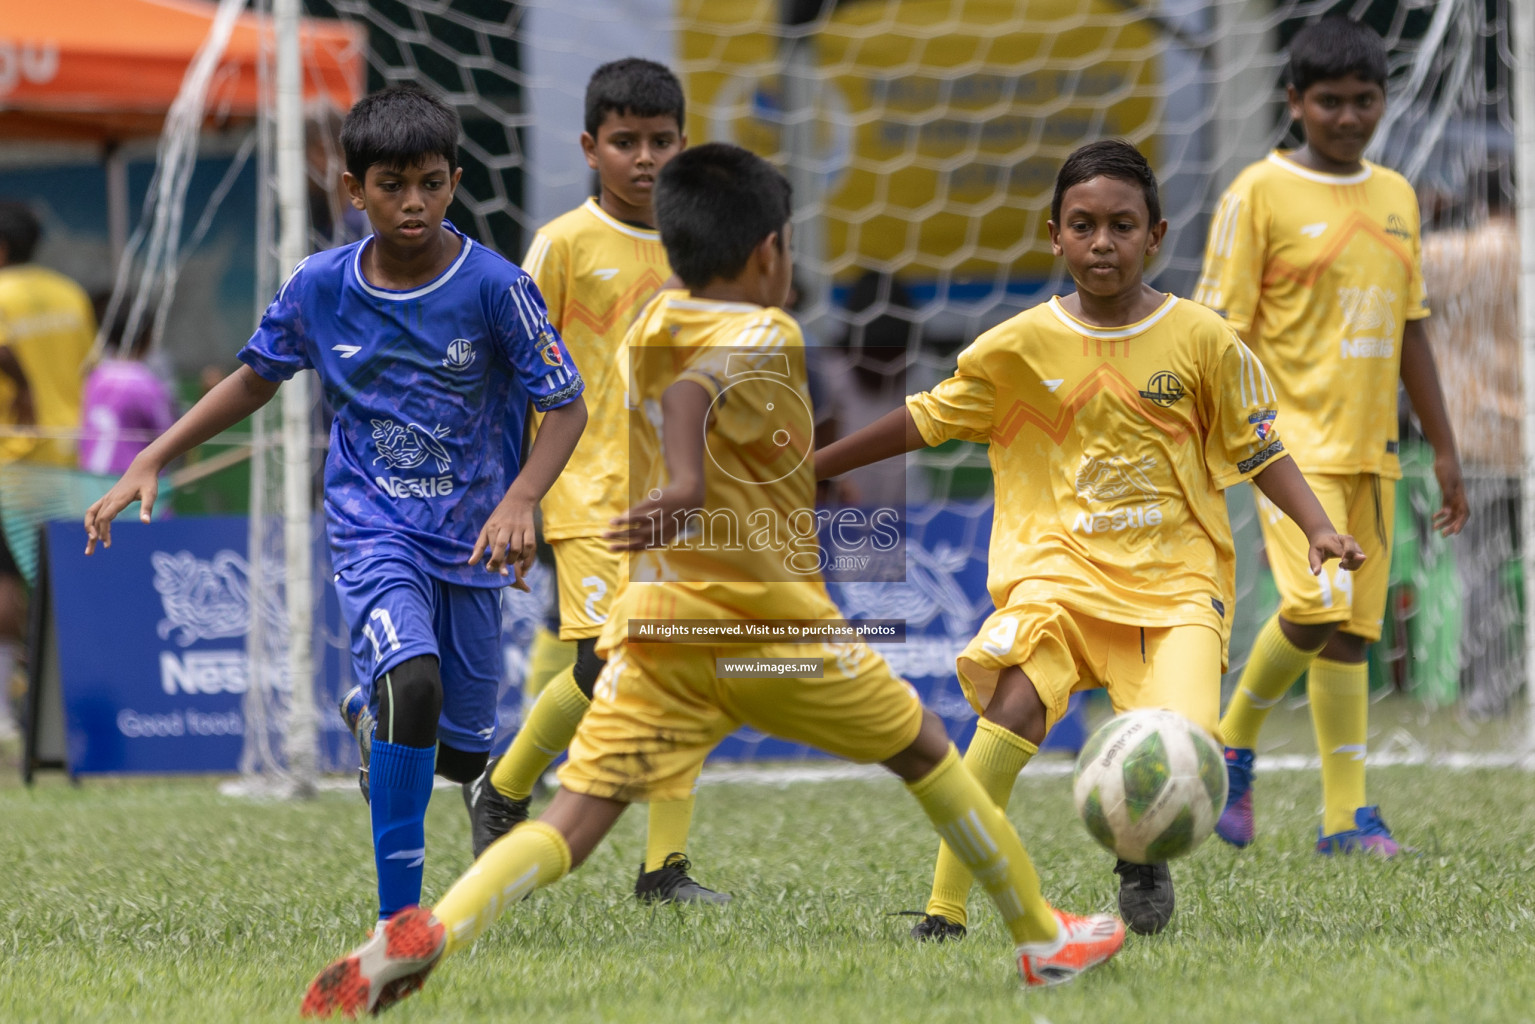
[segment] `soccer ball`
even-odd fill
[[[1081,752],[1075,768],[1074,797],[1076,806],[1091,836],[1122,859],[1136,864],[1160,863],[1190,853],[1209,836],[1226,803],[1227,779],[1222,750],[1209,734],[1189,720],[1169,710],[1132,710],[1109,721],[1091,736]]]

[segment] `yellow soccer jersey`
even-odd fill
[[[735,621],[840,618],[819,571],[812,447],[813,419],[807,385],[802,336],[795,322],[782,310],[692,298],[684,291],[665,291],[646,308],[627,335],[625,361],[629,369],[629,402],[637,439],[631,471],[634,502],[666,481],[659,434],[662,396],[677,381],[696,381],[713,401],[704,445],[705,509],[690,520],[690,530],[667,546],[632,557],[629,584],[620,591],[598,649],[607,650],[624,636],[629,619],[706,619]]]
[[[96,326],[91,303],[81,287],[65,276],[32,263],[0,269],[0,345],[11,349],[29,383],[37,428],[69,431],[80,427],[84,363],[93,344]],[[71,440],[0,439],[0,460],[21,459],[65,466],[76,464],[76,444]],[[0,377],[0,424],[13,425],[14,387],[8,377]]]
[[[1074,319],[1054,297],[989,331],[960,353],[956,374],[932,390],[909,397],[907,407],[929,446],[955,437],[987,444],[996,487],[987,586],[997,608],[1029,601],[1054,603],[1106,621],[1145,626],[1207,624],[1228,637],[1234,591],[1234,549],[1222,489],[1259,471],[1285,452],[1275,429],[1275,395],[1261,364],[1226,324],[1203,306],[1169,296],[1150,317],[1120,329],[1095,328]]]
[[[586,384],[587,425],[567,467],[541,501],[544,537],[551,540],[602,535],[612,518],[628,507],[628,436],[622,373],[616,358],[623,335],[638,312],[672,274],[657,232],[620,222],[605,212],[592,200],[552,221],[536,234],[523,264],[545,298],[551,322],[560,334]]]
[[[1211,228],[1196,300],[1222,313],[1252,347],[1271,374],[1285,417],[1286,445],[1305,472],[1341,475],[1370,473],[1398,478],[1397,398],[1404,321],[1428,316],[1421,262],[1419,213],[1413,188],[1397,173],[1367,162],[1359,173],[1341,177],[1303,168],[1277,152],[1242,171],[1223,198]]]

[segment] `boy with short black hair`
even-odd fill
[[[543,535],[553,549],[558,590],[560,639],[576,643],[575,663],[547,682],[511,745],[468,790],[475,856],[527,816],[533,786],[555,757],[568,746],[588,706],[603,660],[596,651],[597,639],[627,572],[626,560],[602,539],[611,519],[628,508],[628,434],[619,346],[633,318],[672,274],[655,225],[652,197],[656,176],[685,146],[685,102],[681,84],[666,67],[643,58],[628,58],[601,65],[587,84],[582,152],[599,179],[598,195],[543,227],[534,237],[523,265],[545,296],[551,319],[585,374],[590,422],[567,469],[541,502]],[[636,897],[648,901],[723,903],[731,898],[700,885],[690,875],[686,847],[695,799],[690,792],[676,800],[651,803],[646,854],[635,886]]]
[[[1123,926],[1109,914],[1077,918],[1051,909],[1015,832],[948,745],[941,722],[866,644],[739,643],[729,646],[638,641],[648,621],[730,623],[840,618],[818,573],[796,574],[791,550],[780,545],[796,515],[814,515],[814,483],[808,451],[812,434],[801,337],[793,320],[780,309],[790,287],[789,184],[768,163],[735,146],[715,143],[681,153],[661,174],[655,202],[661,233],[673,267],[689,291],[665,291],[651,302],[627,335],[637,503],[616,521],[610,539],[635,553],[632,580],[621,592],[597,645],[609,659],[559,776],[563,787],[540,819],[522,825],[495,843],[436,905],[395,918],[369,942],[321,972],[309,989],[302,1012],[315,1016],[375,1011],[416,989],[443,954],[462,950],[533,889],[555,882],[589,855],[632,800],[673,799],[688,792],[708,751],[741,723],[860,762],[882,762],[902,778],[940,832],[956,839],[961,856],[992,894],[1016,943],[1020,976],[1029,986],[1064,982],[1115,954],[1123,940]],[[821,678],[751,678],[718,671],[715,658],[808,656],[824,661]],[[761,543],[730,543],[708,533],[749,520]]]
[[[1336,533],[1276,433],[1274,392],[1260,363],[1223,322],[1203,307],[1157,291],[1143,282],[1143,267],[1165,235],[1155,177],[1143,156],[1128,143],[1112,139],[1083,146],[1066,159],[1057,177],[1049,226],[1054,253],[1065,260],[1077,291],[1038,305],[983,335],[959,354],[956,375],[881,419],[817,452],[817,475],[828,478],[869,462],[958,438],[989,445],[996,489],[987,585],[996,609],[958,659],[959,682],[981,719],[964,761],[1000,808],[1007,804],[1015,779],[1078,690],[1105,687],[1116,710],[1166,707],[1215,734],[1234,596],[1234,554],[1223,489],[1247,478],[1304,526],[1312,572],[1334,557],[1351,570],[1360,560],[1353,539]],[[940,848],[931,898],[912,936],[925,940],[963,937],[971,876],[957,847]],[[1167,865],[1118,862],[1120,910],[1131,930],[1151,934],[1167,926],[1175,904]]]
[[[1305,571],[1303,539],[1293,523],[1260,496],[1259,523],[1281,598],[1279,613],[1262,627],[1221,725],[1230,783],[1228,805],[1215,830],[1229,844],[1246,847],[1255,836],[1252,808],[1253,749],[1268,712],[1303,672],[1322,762],[1323,816],[1316,847],[1319,853],[1366,851],[1389,858],[1400,849],[1374,806],[1365,806],[1369,644],[1380,636],[1388,583],[1398,462],[1398,381],[1405,388],[1430,446],[1444,502],[1432,521],[1446,535],[1459,532],[1468,514],[1459,460],[1422,319],[1429,315],[1420,267],[1420,218],[1414,190],[1400,175],[1362,158],[1386,106],[1386,50],[1379,36],[1362,22],[1329,17],[1302,30],[1291,43],[1287,95],[1291,116],[1304,127],[1305,143],[1293,152],[1275,152],[1241,172],[1223,197],[1211,227],[1197,299],[1219,312],[1265,362],[1286,413],[1286,442],[1330,516],[1356,534],[1369,559],[1360,573],[1312,575]]]
[[[369,217],[373,234],[360,242],[311,255],[295,268],[239,356],[243,364],[138,456],[116,485],[86,513],[87,553],[110,544],[110,520],[136,499],[149,522],[160,470],[173,459],[261,408],[295,372],[314,368],[335,411],[325,469],[325,505],[336,590],[351,633],[353,670],[371,685],[371,815],[382,921],[419,901],[425,852],[423,821],[435,773],[466,783],[481,773],[494,733],[500,666],[500,588],[520,582],[533,556],[533,508],[558,474],[586,422],[581,378],[546,318],[542,299],[528,275],[443,220],[461,173],[457,165],[458,117],[452,109],[417,89],[400,87],[363,98],[349,112],[342,131],[350,202]],[[544,429],[521,468],[501,431],[530,402],[545,415]]]

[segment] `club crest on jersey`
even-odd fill
[[[538,350],[541,358],[547,365],[554,367],[563,366],[563,355],[557,340],[550,332],[545,331],[540,333]]]
[[[1184,388],[1177,376],[1172,371],[1162,370],[1152,375],[1145,390],[1138,391],[1140,396],[1162,407],[1170,407],[1182,399],[1186,393]]]
[[[468,339],[458,338],[450,342],[447,348],[445,357],[442,362],[443,366],[453,370],[462,370],[467,368],[475,361],[476,353],[472,344]]]
[[[1385,233],[1405,242],[1411,240],[1411,235],[1406,223],[1402,217],[1393,213],[1388,216]]]

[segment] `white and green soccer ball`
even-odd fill
[[[1171,711],[1144,709],[1121,714],[1100,727],[1088,740],[1077,759],[1074,787],[1075,804],[1090,834],[1120,858],[1137,864],[1159,863],[1188,854],[1198,847],[1211,833],[1226,803],[1227,779],[1222,749],[1208,733],[1191,721]]]

